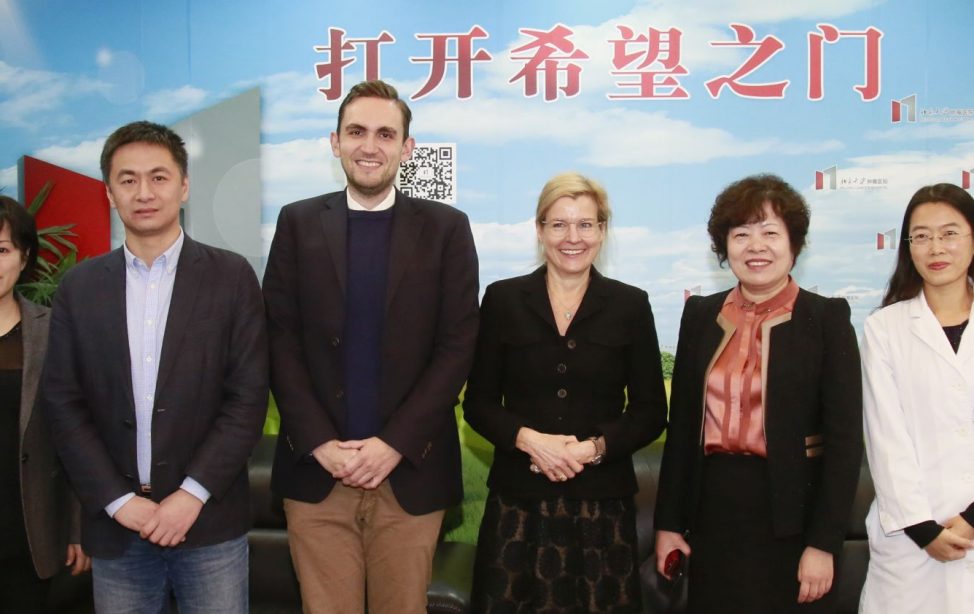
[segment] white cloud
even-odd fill
[[[71,100],[94,93],[107,91],[107,85],[101,82],[75,75],[39,70],[26,69],[14,66],[0,60],[0,125],[4,125],[22,128],[41,128],[46,120],[52,113],[61,109]]]
[[[951,123],[926,123],[902,124],[883,130],[875,130],[869,131],[864,135],[868,140],[890,142],[908,142],[913,143],[938,139],[951,140],[974,139],[974,119]]]
[[[6,168],[0,169],[0,185],[3,189],[4,194],[13,198],[17,198],[19,186],[18,167],[14,165]]]
[[[261,149],[261,173],[263,188],[263,201],[265,208],[278,208],[290,202],[343,188],[346,183],[339,163],[332,155],[328,139],[323,137],[315,139],[299,139],[277,144],[262,144]]]
[[[157,120],[186,115],[200,109],[209,97],[205,90],[189,85],[185,85],[180,88],[161,90],[147,94],[144,98],[147,116]]]
[[[74,145],[53,145],[39,149],[30,155],[39,159],[100,180],[101,176],[99,165],[100,157],[105,138],[87,140]]]
[[[545,141],[579,148],[582,162],[605,167],[644,167],[698,163],[720,158],[768,154],[793,155],[837,150],[844,146],[838,141],[787,142],[777,138],[749,139],[718,128],[698,127],[684,120],[672,119],[664,111],[650,112],[620,109],[592,110],[569,106],[553,106],[523,99],[478,98],[470,101],[449,100],[430,103],[417,108],[415,114],[417,124],[423,127],[423,134],[458,140],[468,139],[489,144],[501,144],[513,141]]]

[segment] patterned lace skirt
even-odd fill
[[[472,594],[473,611],[479,613],[625,613],[641,611],[640,587],[638,575],[635,506],[632,499],[579,500],[560,498],[544,500],[530,500],[501,496],[492,492],[488,495],[478,542]]]

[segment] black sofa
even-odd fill
[[[279,500],[275,500],[270,490],[270,473],[276,436],[265,436],[255,449],[250,463],[253,527],[249,534],[251,612],[257,614],[287,614],[300,612],[300,596],[288,549],[285,521]],[[634,461],[640,489],[637,496],[640,573],[643,591],[644,611],[654,613],[678,613],[684,611],[685,595],[677,592],[656,574],[653,550],[653,513],[662,448],[659,442],[637,452]],[[838,613],[857,613],[859,596],[865,577],[868,560],[868,547],[864,521],[874,494],[872,481],[864,460],[838,577],[833,589],[838,592]],[[442,542],[437,549],[434,560],[433,579],[429,589],[429,612],[450,613],[467,612],[475,547],[469,544]],[[90,576],[80,578],[57,576],[52,594],[54,612],[91,612]]]

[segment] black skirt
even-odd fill
[[[635,506],[631,498],[596,500],[553,499],[529,500],[502,496],[492,492],[488,495],[478,542],[471,601],[473,611],[479,613],[633,613],[641,611],[640,587],[638,574]]]
[[[688,612],[695,614],[773,614],[834,612],[834,588],[820,599],[809,604],[798,604],[799,583],[797,579],[798,564],[805,547],[803,535],[777,537],[773,534],[770,479],[765,459],[752,456],[719,454],[706,457],[702,495],[696,525],[690,535],[691,554],[688,569]]]

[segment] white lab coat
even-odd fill
[[[925,613],[948,614],[974,614],[974,551],[969,551],[966,558],[944,564],[931,558],[904,533],[902,529],[929,519],[942,523],[964,510],[974,499],[974,321],[965,330],[959,350],[956,354],[922,294],[916,298],[889,306],[867,317],[862,352],[866,450],[876,493],[866,521],[870,547],[870,560],[859,611],[868,614]]]

